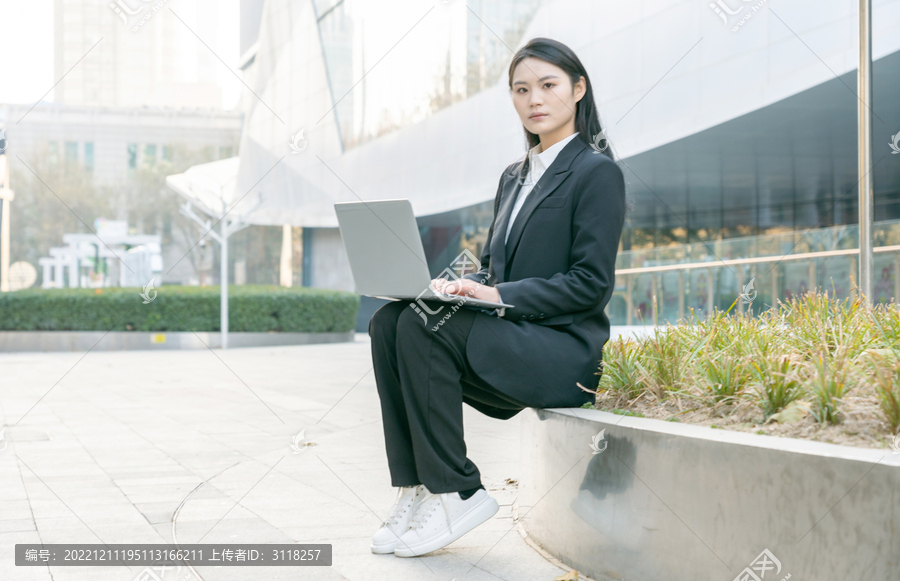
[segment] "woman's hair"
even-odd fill
[[[515,67],[526,57],[537,58],[559,67],[568,75],[572,86],[583,76],[586,84],[586,92],[576,104],[575,119],[575,129],[578,133],[578,138],[588,145],[596,145],[603,153],[615,161],[611,143],[605,138],[593,96],[593,91],[589,76],[576,54],[567,46],[555,40],[542,37],[537,37],[532,39],[515,53],[509,68],[509,86],[511,92]],[[540,137],[523,126],[529,149],[540,143]],[[594,144],[595,139],[598,143]]]

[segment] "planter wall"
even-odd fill
[[[576,408],[523,411],[521,444],[523,465],[517,511],[528,537],[562,561],[598,581],[744,581],[789,579],[892,581],[900,580],[900,455],[890,449],[872,450],[708,428]],[[604,428],[604,436],[593,453],[592,440]]]

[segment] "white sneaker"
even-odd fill
[[[398,497],[381,527],[375,534],[370,548],[373,553],[382,554],[392,553],[401,535],[407,530],[418,503],[425,494],[424,484],[399,488]]]
[[[415,557],[441,548],[451,543],[467,532],[491,518],[499,509],[498,502],[483,489],[479,489],[474,495],[463,501],[458,492],[434,494],[424,488],[425,492],[410,522],[409,528],[400,538],[394,551],[395,555],[401,557]]]

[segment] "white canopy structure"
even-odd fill
[[[183,173],[167,176],[166,181],[168,185],[199,210],[210,216],[222,217],[238,201],[237,191],[235,187],[240,165],[240,157],[233,157],[225,159],[193,166]],[[235,209],[236,213],[241,214],[241,209]]]

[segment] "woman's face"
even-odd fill
[[[513,73],[512,95],[514,106],[525,128],[532,133],[539,135],[551,133],[565,126],[574,119],[577,103],[582,97],[586,90],[583,76],[575,85],[574,90],[567,74],[559,67],[543,60],[528,56],[516,66]]]

